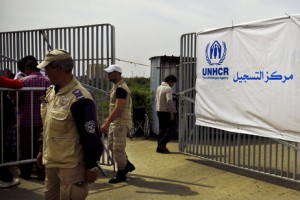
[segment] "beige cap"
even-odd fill
[[[122,70],[120,66],[116,65],[110,65],[109,67],[104,69],[105,72],[110,73],[114,71],[116,71],[122,73]]]
[[[66,59],[71,58],[70,54],[66,51],[62,49],[57,49],[53,50],[47,53],[45,57],[44,61],[41,62],[37,67],[37,68],[42,69],[43,69],[49,64],[54,61],[62,60]]]

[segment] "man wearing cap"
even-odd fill
[[[52,86],[48,89],[41,105],[41,113],[43,124],[43,144],[37,158],[38,166],[45,165],[46,178],[45,185],[45,199],[70,199],[74,200],[85,199],[88,194],[88,183],[94,182],[97,177],[97,165],[103,150],[103,144],[100,137],[98,127],[96,110],[92,95],[76,79],[72,73],[74,64],[72,58],[69,53],[64,50],[56,49],[46,54],[44,61],[37,68],[45,69],[45,73],[49,78]]]
[[[131,119],[132,104],[131,93],[127,85],[121,77],[122,71],[121,67],[117,65],[110,65],[109,67],[103,70],[108,74],[108,79],[114,84],[110,92],[110,103],[109,116],[101,127],[99,132],[107,132],[108,130],[109,142],[108,147],[113,150],[118,170],[115,176],[109,180],[109,183],[117,183],[121,182],[126,181],[126,176],[128,172],[135,170],[135,166],[129,161],[125,150],[126,144],[126,140],[127,134],[132,127],[132,117]]]

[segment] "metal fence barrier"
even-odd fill
[[[73,73],[81,83],[83,83],[90,87],[104,91],[107,93],[99,92],[98,91],[96,101],[106,98],[106,94],[109,93],[111,85],[105,75],[103,68],[115,63],[115,29],[113,25],[109,24],[97,24],[92,25],[52,28],[43,29],[5,32],[0,32],[0,76],[2,71],[9,70],[15,74],[18,72],[17,65],[17,61],[24,57],[24,56],[31,55],[35,56],[40,63],[43,59],[47,51],[54,49],[65,49],[70,53],[74,61],[74,66]],[[99,118],[102,124],[107,115],[108,110],[103,104],[98,109],[100,114]]]
[[[74,66],[73,73],[80,82],[94,94],[99,120],[99,124],[103,123],[108,114],[108,95],[111,85],[105,76],[103,69],[110,65],[115,63],[115,29],[113,25],[109,24],[97,24],[92,25],[52,28],[31,30],[4,32],[0,32],[0,75],[5,75],[3,74],[7,69],[13,73],[17,73],[17,61],[28,55],[32,55],[36,57],[39,63],[43,60],[46,52],[55,49],[66,49],[71,55],[74,61]],[[106,149],[101,159],[100,164],[107,165],[112,165],[115,167],[112,152]],[[32,160],[17,160],[11,163],[3,163],[3,160],[0,160],[0,166],[20,164],[24,162],[33,162],[36,155],[32,155]],[[24,90],[32,90],[34,93],[34,88],[24,88],[20,90],[16,90],[17,95]],[[4,91],[10,89],[0,88],[2,96]],[[105,142],[105,135],[102,136]],[[3,154],[3,149],[1,149],[1,154]],[[3,135],[3,129],[0,134]],[[4,141],[2,137],[1,143]],[[3,120],[3,115],[1,119]]]
[[[179,94],[180,98],[179,121],[179,149],[184,153],[196,156],[213,161],[240,168],[286,179],[292,181],[300,182],[300,162],[298,158],[300,152],[299,143],[245,134],[229,132],[217,129],[195,125],[195,117],[194,112],[195,102],[196,66],[196,32],[182,35],[181,40],[180,73],[181,77],[179,80],[180,90]]]
[[[31,144],[27,144],[31,147],[31,155],[30,159],[22,160],[20,158],[20,123],[18,119],[16,125],[17,129],[16,146],[17,146],[16,151],[16,158],[12,161],[4,161],[4,157],[7,152],[4,151],[5,138],[3,137],[7,134],[4,134],[4,120],[6,113],[2,112],[4,111],[4,106],[3,102],[4,96],[6,92],[14,93],[16,98],[15,108],[16,112],[11,114],[18,116],[17,115],[17,111],[19,110],[19,106],[20,94],[23,92],[30,92],[31,100],[30,104],[31,116],[31,125],[33,122],[33,98],[34,92],[38,92],[45,91],[45,88],[24,87],[24,88],[17,90],[5,88],[0,88],[0,100],[1,104],[0,109],[0,134],[1,132],[0,139],[0,167],[3,166],[13,166],[28,163],[36,162],[36,156],[38,155],[34,155],[33,146],[34,141],[33,140],[33,124],[31,127]],[[114,167],[115,162],[111,151],[107,149],[107,139],[103,134],[102,136],[102,140],[104,144],[105,145],[103,154],[98,164],[101,165],[106,165],[110,166],[113,165]],[[97,101],[96,104],[96,110],[98,106],[99,101]],[[93,92],[93,90],[98,90],[94,87],[92,91],[90,87],[90,91]]]

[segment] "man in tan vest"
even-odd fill
[[[117,183],[121,182],[126,181],[126,174],[135,170],[135,166],[128,160],[127,155],[125,150],[126,144],[126,140],[127,134],[132,127],[132,116],[131,118],[132,104],[131,93],[127,85],[121,77],[122,71],[121,67],[117,65],[110,65],[108,68],[104,69],[108,76],[109,81],[113,82],[113,86],[110,92],[110,111],[109,116],[101,127],[99,132],[107,132],[108,130],[109,142],[108,147],[113,150],[115,159],[117,166],[118,170],[115,176],[109,180],[109,183]]]
[[[93,98],[89,91],[80,84],[72,74],[74,63],[72,58],[69,53],[64,50],[56,49],[46,54],[45,59],[37,68],[44,69],[47,76],[48,76],[52,85],[47,91],[41,105],[41,113],[43,124],[43,145],[37,157],[37,162],[39,166],[45,165],[46,180],[45,183],[45,200],[70,200],[80,200],[85,199],[88,194],[88,184],[94,182],[97,177],[97,161],[99,161],[103,150],[103,144],[101,140],[98,128],[97,115]]]

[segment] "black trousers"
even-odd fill
[[[38,141],[41,135],[41,131],[42,127],[40,126],[34,126],[33,129],[33,138],[31,136],[31,127],[20,127],[20,159],[22,160],[31,159],[35,159],[39,151],[39,143]],[[21,172],[21,176],[28,178],[31,176],[33,165],[36,163],[31,163],[27,164],[23,164],[19,166],[20,172]],[[33,155],[31,155],[31,141],[33,140]],[[38,174],[39,173],[41,169],[37,167],[36,169]]]
[[[159,120],[159,129],[158,142],[158,146],[164,147],[168,144],[167,143],[171,141],[174,135],[176,130],[176,126],[175,119],[174,120],[170,120],[171,118],[171,114],[168,112],[163,112],[157,111],[157,115]]]
[[[0,181],[9,182],[11,182],[13,179],[14,175],[11,173],[10,168],[9,166],[3,166],[5,167],[0,167]],[[5,164],[5,162],[9,162],[13,160],[14,160],[14,153],[12,153],[10,147],[9,149],[7,145],[5,145],[6,140],[2,143],[4,144],[3,148],[4,152],[3,153],[4,157],[3,158]],[[4,125],[4,133],[6,133],[7,133],[7,127],[8,126]],[[2,148],[1,143],[2,145],[1,137],[0,138],[0,152]],[[3,136],[4,140],[7,136],[4,134]],[[0,159],[2,159],[1,155],[0,154]],[[1,151],[0,153],[2,153]]]
[[[10,170],[10,167],[8,166],[4,166],[6,167],[0,167],[0,180],[6,182],[11,182],[13,179],[13,175]]]

